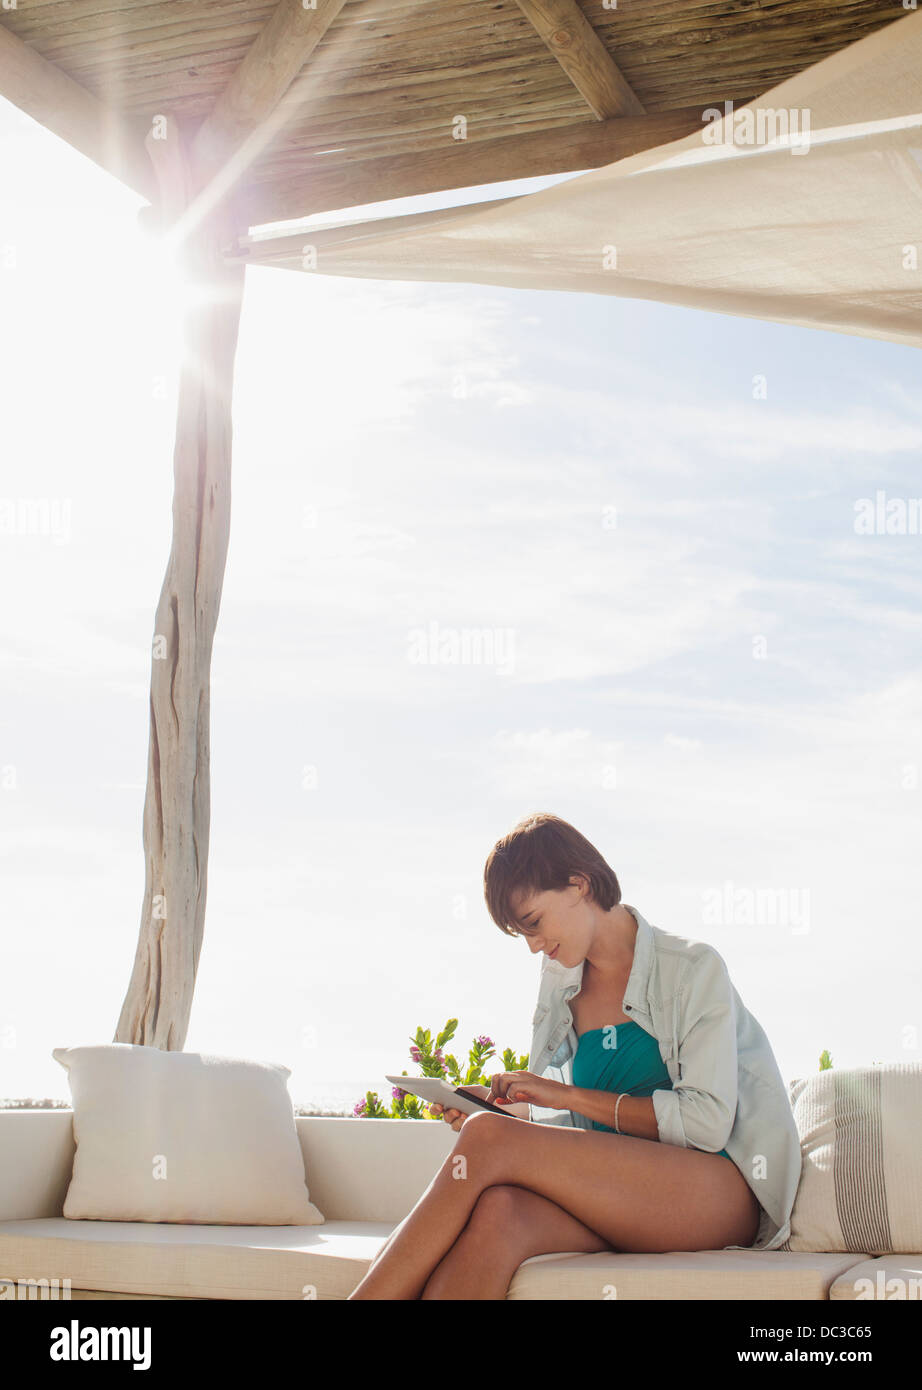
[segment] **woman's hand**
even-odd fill
[[[438,1102],[429,1103],[430,1111],[441,1116],[450,1126],[454,1131],[460,1131],[464,1121],[470,1117],[465,1113],[453,1108],[446,1109]],[[471,1084],[463,1088],[484,1099],[488,1098],[489,1088],[478,1084]]]
[[[562,1110],[569,1109],[569,1099],[570,1087],[564,1083],[535,1075],[527,1070],[494,1074],[491,1080],[491,1086],[486,1098],[499,1106],[522,1102],[528,1102],[539,1107]]]

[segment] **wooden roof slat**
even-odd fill
[[[244,9],[246,23],[233,19],[233,12],[239,9],[239,0],[230,0],[219,8],[201,6],[196,3],[113,6],[111,13],[87,16],[88,0],[77,0],[74,5],[48,7],[55,15],[46,19],[31,0],[28,5],[4,15],[4,23],[26,41],[40,48],[44,55],[101,92],[113,85],[113,78],[130,65],[153,73],[167,66],[162,60],[178,59],[176,74],[183,88],[194,88],[199,68],[207,69],[218,53],[225,53],[235,64],[240,61],[273,11],[276,0],[256,0]],[[65,19],[59,11],[74,10],[73,18]]]
[[[0,26],[0,93],[25,113],[146,198],[152,197],[154,185],[153,173],[144,154],[141,131],[132,121],[126,121],[115,111],[102,105],[95,96],[5,28]]]
[[[351,123],[329,121],[330,136],[323,140],[324,122],[319,120],[314,127],[314,145],[299,150],[281,149],[260,167],[270,177],[279,169],[336,150],[339,161],[346,162],[376,157],[405,144],[410,149],[417,147],[421,137],[426,145],[435,148],[460,143],[452,138],[452,106],[446,106],[444,113],[435,122],[427,104],[421,104],[418,109],[409,108],[397,134],[393,128],[386,127],[374,138],[364,137],[361,142],[342,143],[349,137],[351,124],[362,129],[362,115],[357,115]],[[496,117],[469,120],[466,143],[495,138],[496,125],[511,126],[513,135],[540,128],[550,128],[555,124],[581,124],[588,118],[585,110],[561,112],[555,102],[536,99],[511,111],[500,110],[501,121]]]
[[[613,117],[644,114],[645,108],[577,4],[577,0],[516,0],[517,4],[599,120]]]
[[[770,10],[745,0],[619,0],[617,11],[605,9],[600,0],[582,0],[584,10],[605,47],[617,50],[619,67],[649,111],[646,81],[656,71],[669,88],[660,98],[660,108],[685,106],[692,99],[683,86],[715,78],[734,57],[764,73],[763,88],[895,18],[893,0],[852,0],[848,3],[823,3],[819,0],[785,0]],[[34,1],[4,13],[3,23],[99,96],[119,90],[124,109],[150,110],[147,94],[137,108],[133,81],[145,72],[170,85],[171,108],[183,114],[193,107],[201,115],[227,77],[226,65],[215,81],[213,63],[238,63],[273,8],[261,1],[224,0],[218,5],[186,0],[180,5],[148,3],[111,4],[100,16],[97,0],[42,5]],[[402,86],[406,69],[425,67],[436,81],[442,61],[489,61],[510,47],[521,47],[523,30],[536,39],[538,52],[547,53],[514,1],[456,0],[450,6],[419,0],[396,8],[394,1],[370,5],[350,0],[324,38],[323,46],[342,54],[344,67],[389,74],[395,90]],[[58,15],[69,14],[67,47],[60,47]],[[119,84],[117,74],[120,68],[130,69],[132,82]],[[153,95],[159,110],[165,98],[163,87]],[[756,91],[761,83],[753,80],[747,89]]]

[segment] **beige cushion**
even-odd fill
[[[347,1299],[394,1227],[394,1222],[329,1221],[319,1226],[284,1227],[119,1223],[50,1218],[0,1223],[0,1274],[9,1279],[71,1279],[71,1289],[206,1299]]]
[[[64,1218],[132,1222],[169,1222],[246,1225],[315,1225],[325,1219],[310,1199],[287,1081],[290,1070],[276,1064],[121,1044],[53,1049],[53,1055],[67,1070],[73,1102],[76,1149],[72,1176],[63,1207]]]
[[[358,1284],[396,1223],[389,1222],[330,1220],[320,1227],[281,1228],[159,1225],[68,1221],[60,1217],[0,1223],[0,1269],[9,1279],[71,1279],[71,1291],[94,1290],[125,1294],[218,1299],[346,1299]],[[519,1300],[676,1300],[825,1300],[831,1283],[856,1263],[853,1255],[719,1250],[715,1251],[642,1254],[550,1254],[529,1258],[516,1271],[507,1297]]]
[[[905,1300],[922,1301],[922,1253],[889,1255],[860,1262],[838,1277],[830,1288],[829,1300]]]
[[[781,1250],[845,1251],[875,1255],[922,1250],[922,1062],[906,1062],[842,1070],[828,1069],[791,1083],[790,1093],[802,1149],[801,1178],[791,1216],[791,1236]]]
[[[825,1300],[831,1283],[855,1262],[854,1257],[834,1254],[719,1249],[707,1251],[638,1254],[630,1253],[557,1254],[532,1257],[519,1266],[506,1296],[511,1300],[752,1300]]]

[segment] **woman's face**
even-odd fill
[[[593,938],[594,916],[588,881],[575,876],[566,889],[537,892],[521,891],[512,895],[511,906],[516,915],[514,925],[526,939],[533,953],[541,952],[558,961],[565,967],[573,967],[586,959]]]

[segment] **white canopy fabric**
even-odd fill
[[[340,276],[480,284],[618,295],[922,346],[922,10],[913,11],[738,108],[686,137],[534,193],[484,206],[308,231],[271,240],[250,239],[248,261]]]

